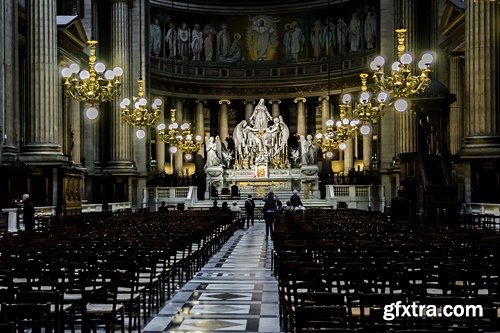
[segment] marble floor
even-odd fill
[[[279,323],[278,292],[277,282],[271,271],[271,255],[272,243],[265,240],[265,226],[263,222],[257,222],[247,230],[238,230],[222,249],[197,273],[193,279],[183,286],[149,323],[143,329],[144,333],[170,332],[175,333],[223,331],[227,333],[236,332],[269,332],[276,333],[281,332]]]

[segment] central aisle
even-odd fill
[[[271,271],[271,254],[272,244],[265,241],[265,225],[261,222],[254,225],[247,230],[238,230],[235,234],[224,246],[181,290],[177,292],[169,303],[144,328],[143,333],[172,332],[205,332],[223,331],[227,333],[236,332],[280,332],[279,319],[278,289],[277,282]]]

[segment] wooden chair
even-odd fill
[[[50,319],[51,317],[50,304],[19,303],[20,304],[5,304],[2,308],[2,313],[7,323],[10,323],[15,326],[16,332],[23,333],[30,328],[32,333],[51,332],[54,330]]]
[[[56,333],[64,333],[64,313],[65,309],[69,310],[70,304],[64,307],[62,295],[59,291],[21,291],[16,296],[16,301],[20,303],[48,304],[49,304],[50,308],[50,319]]]
[[[118,323],[122,333],[125,331],[124,318],[124,306],[118,302],[117,298],[118,294],[118,286],[117,281],[121,273],[107,270],[88,270],[80,273],[80,282],[82,286],[82,333],[89,332],[91,328],[96,332],[98,325],[104,325],[106,333],[114,332],[116,323]]]

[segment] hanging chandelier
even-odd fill
[[[191,127],[189,123],[184,123],[180,126],[176,121],[175,115],[176,111],[175,107],[170,109],[171,121],[168,126],[163,123],[161,123],[157,126],[159,139],[172,146],[172,147],[176,147],[182,150],[186,153],[186,159],[190,159],[189,157],[194,153],[198,151],[201,147],[202,139],[200,135],[194,137],[191,131]],[[168,131],[164,131],[167,129],[168,128]]]
[[[420,75],[413,75],[411,67],[412,67],[413,58],[411,54],[407,52],[405,43],[407,30],[403,27],[395,30],[397,34],[397,54],[398,60],[393,63],[391,67],[391,75],[385,75],[384,68],[385,60],[382,56],[378,56],[371,62],[370,67],[374,72],[373,77],[376,91],[385,91],[391,94],[392,98],[390,103],[398,112],[404,112],[408,110],[409,104],[407,99],[415,95],[423,92],[429,85],[431,81],[429,77],[431,71],[430,66],[433,62],[434,58],[432,54],[428,52],[423,54],[418,64],[420,71]]]
[[[162,100],[160,98],[156,98],[151,105],[151,110],[147,107],[148,102],[144,95],[144,83],[141,79],[137,81],[138,83],[138,95],[132,98],[133,108],[129,108],[131,105],[131,100],[128,98],[124,98],[119,105],[122,111],[122,116],[125,123],[135,126],[140,127],[136,132],[136,136],[140,139],[145,138],[145,132],[142,128],[156,124],[158,122],[160,115],[160,108],[162,104]]]
[[[330,119],[326,121],[326,133],[316,133],[316,140],[319,147],[323,152],[327,154],[327,157],[331,157],[334,150],[339,149],[344,151],[347,147],[346,141],[356,136],[358,131],[358,126],[361,121],[353,116],[351,103],[352,97],[350,94],[344,94],[342,98],[342,104],[339,105],[340,109],[340,119],[335,122],[334,120]]]
[[[368,74],[364,73],[361,73],[360,76],[362,84],[361,87],[361,93],[359,98],[359,102],[356,103],[354,109],[352,110],[353,116],[357,118],[362,124],[359,129],[360,133],[363,135],[369,135],[372,131],[372,124],[376,123],[383,115],[383,112],[385,108],[385,103],[388,97],[387,93],[383,91],[379,92],[377,96],[378,105],[372,104],[372,94],[368,91],[367,82]]]
[[[65,80],[64,85],[66,93],[75,99],[91,105],[94,110],[96,105],[111,100],[114,96],[119,94],[121,84],[120,80],[124,70],[120,67],[106,70],[106,66],[101,62],[96,62],[96,40],[88,40],[89,54],[89,70],[81,69],[78,64],[73,63],[61,70],[61,74]]]

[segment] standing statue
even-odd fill
[[[259,129],[266,129],[268,126],[268,122],[272,120],[273,119],[268,110],[266,106],[263,98],[261,98],[258,104],[254,109],[253,113],[250,118],[250,123],[254,128]]]
[[[316,163],[317,152],[317,148],[312,136],[312,135],[308,134],[306,138],[302,135],[299,136],[301,151],[302,161],[302,165],[315,165]]]
[[[279,131],[278,142],[280,153],[285,157],[287,150],[286,152],[286,148],[288,145],[288,139],[290,135],[290,131],[288,127],[284,122],[282,117],[280,114],[279,119]]]
[[[202,50],[203,44],[203,34],[200,30],[200,27],[198,23],[194,23],[193,29],[191,33],[191,49],[193,56],[193,60],[198,61],[200,60],[200,55]]]
[[[205,168],[219,166],[223,165],[222,164],[222,153],[221,142],[219,136],[214,137],[206,138],[205,139],[205,148],[207,153],[206,156],[206,161]]]
[[[353,13],[352,16],[348,29],[349,35],[350,48],[350,52],[357,52],[360,46],[361,24],[361,23],[356,13]]]
[[[373,11],[368,11],[366,21],[365,19],[364,28],[364,35],[367,49],[371,49],[375,47],[374,46],[376,35],[376,26],[375,15]]]
[[[313,56],[316,58],[321,56],[322,37],[323,29],[323,28],[319,19],[315,19],[314,25],[311,30],[311,34],[310,39],[313,50]]]
[[[177,55],[177,48],[178,36],[177,31],[175,27],[175,23],[171,22],[169,26],[171,26],[170,27],[165,37],[165,40],[168,45],[169,53],[169,58],[175,58]]]
[[[161,28],[159,24],[159,19],[155,17],[154,22],[154,23],[150,25],[150,54],[154,56],[159,56],[161,52],[161,43],[162,33]]]

